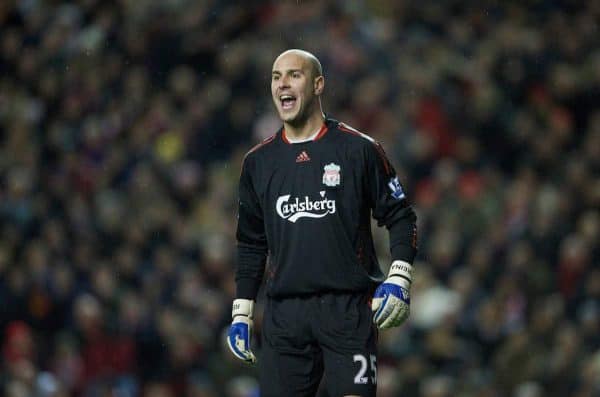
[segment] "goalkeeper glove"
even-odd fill
[[[246,299],[235,299],[232,308],[232,323],[229,329],[227,337],[227,342],[228,346],[235,356],[240,359],[249,364],[254,364],[256,361],[256,357],[250,349],[250,342],[253,323],[253,313],[254,301]]]
[[[408,317],[410,312],[410,297],[409,293],[412,277],[411,278],[412,266],[407,262],[396,260],[391,265],[388,277],[376,290],[372,301],[373,321],[379,329],[385,329],[401,325]]]

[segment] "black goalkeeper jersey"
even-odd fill
[[[264,274],[267,295],[273,297],[290,296],[339,291],[348,292],[366,291],[384,279],[377,260],[370,227],[371,215],[390,231],[390,247],[393,258],[412,263],[416,252],[416,217],[407,200],[393,168],[380,145],[371,138],[336,120],[327,119],[314,140],[292,144],[287,140],[283,129],[251,150],[244,159],[239,187],[239,206],[237,236],[238,244],[238,267],[236,272],[237,298],[255,299]],[[265,266],[268,255],[269,261],[266,271]]]

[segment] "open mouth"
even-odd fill
[[[284,110],[289,110],[293,108],[296,102],[296,97],[295,97],[291,95],[284,95],[280,96],[281,105]]]

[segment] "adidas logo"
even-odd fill
[[[307,151],[302,151],[296,158],[296,163],[310,161],[310,158],[306,152]]]

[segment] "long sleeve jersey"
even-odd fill
[[[416,252],[416,215],[408,203],[405,194],[393,168],[379,143],[345,124],[332,119],[327,119],[313,140],[291,144],[287,139],[283,128],[248,152],[243,163],[239,186],[239,205],[237,235],[238,245],[238,266],[236,272],[237,298],[255,299],[264,275],[267,295],[271,297],[297,296],[325,292],[350,292],[367,291],[385,278],[378,264],[371,232],[371,216],[377,220],[379,226],[386,226],[389,231],[392,258],[412,263]]]

